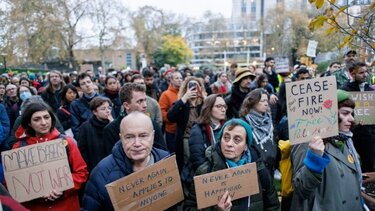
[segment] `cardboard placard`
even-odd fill
[[[287,106],[288,120],[289,137],[291,145],[308,142],[315,136],[319,136],[322,138],[338,135],[338,120],[337,97],[336,79],[334,75],[329,77],[326,77],[286,83]]]
[[[309,57],[316,57],[316,51],[318,43],[318,42],[313,40],[309,40],[307,49],[306,54]]]
[[[350,92],[352,101],[355,101],[355,107],[354,111],[355,115],[355,119],[356,123],[359,123],[363,125],[371,125],[375,124],[375,92],[373,91],[367,91],[365,92]]]
[[[135,172],[118,180],[106,185],[106,187],[115,210],[163,210],[168,208],[183,200],[184,199],[182,187],[176,161],[175,154],[150,166],[140,171]]]
[[[230,168],[194,177],[194,182],[198,207],[198,209],[201,209],[215,205],[219,202],[224,193],[228,190],[229,193],[232,199],[232,201],[241,198],[259,193],[258,177],[257,174],[256,163],[251,163],[238,167],[234,168]]]
[[[57,139],[50,141],[30,145],[16,149],[5,151],[1,153],[5,179],[7,184],[8,190],[12,197],[19,202],[29,201],[47,195],[54,189],[60,191],[68,190],[74,187],[74,183],[72,177],[65,148],[67,141],[63,139]]]

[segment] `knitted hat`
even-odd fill
[[[249,149],[251,145],[253,140],[252,128],[251,127],[247,122],[243,120],[238,118],[233,118],[235,119],[228,120],[222,127],[219,133],[219,142],[221,142],[221,140],[223,133],[224,129],[229,125],[236,123],[240,125],[245,128],[247,135],[248,143],[248,147]]]
[[[350,99],[350,93],[346,91],[338,89],[337,92],[337,97],[338,103],[339,103],[345,100]]]
[[[253,77],[257,76],[253,73],[247,68],[241,68],[243,69],[238,69],[235,73],[235,81],[234,79],[233,83],[237,83],[239,81],[243,78],[249,76],[253,76]]]

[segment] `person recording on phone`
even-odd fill
[[[177,123],[177,127],[175,139],[176,145],[176,158],[179,170],[181,172],[184,165],[188,161],[189,157],[189,146],[188,142],[190,135],[191,129],[193,125],[196,121],[200,114],[201,109],[203,101],[206,96],[203,80],[199,78],[193,77],[187,77],[181,86],[178,95],[178,99],[167,113],[167,117],[169,121]]]

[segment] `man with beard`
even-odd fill
[[[357,60],[357,52],[354,50],[349,49],[345,52],[344,59],[344,67],[337,71],[331,74],[334,75],[336,78],[337,84],[337,88],[341,88],[344,84],[351,81],[352,79],[352,77],[349,71],[348,67]]]
[[[160,94],[161,94],[159,89],[154,82],[154,73],[150,70],[146,68],[145,68],[142,73],[146,87],[146,92],[147,96],[151,97],[157,101],[159,100]]]
[[[246,96],[250,91],[250,85],[252,80],[256,77],[254,73],[252,73],[249,69],[245,68],[247,69],[238,69],[235,73],[235,78],[233,82],[232,89],[232,93],[225,98],[225,102],[228,107],[227,112],[226,110],[227,119],[235,118],[239,118],[239,113],[238,113],[241,107],[242,103]]]
[[[357,151],[361,158],[361,166],[363,172],[375,172],[375,153],[374,155],[375,147],[375,125],[363,125],[360,123],[353,129],[353,138],[355,147]],[[375,91],[368,85],[367,80],[369,75],[367,67],[365,63],[359,62],[355,62],[347,67],[350,72],[352,78],[351,82],[348,82],[343,85],[342,89],[346,91],[353,91],[357,92],[370,91]]]

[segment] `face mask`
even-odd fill
[[[20,94],[20,97],[22,101],[24,101],[32,96],[30,92],[24,92]]]

